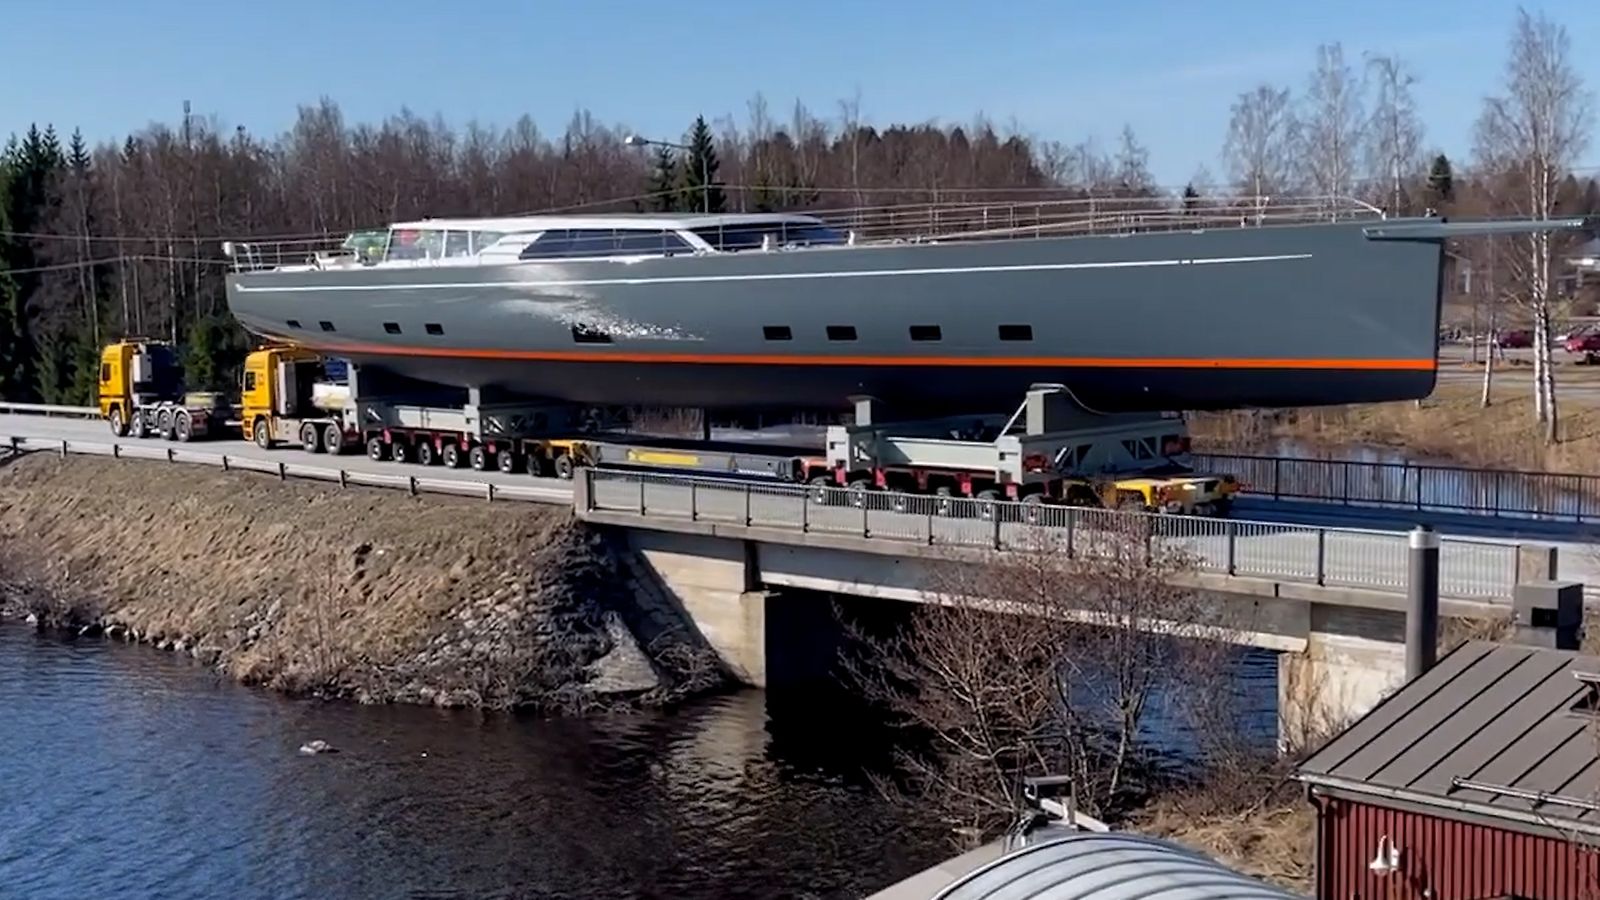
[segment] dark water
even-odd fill
[[[13,625],[0,629],[0,898],[860,897],[947,856],[942,835],[883,802],[865,782],[847,725],[819,710],[749,691],[672,714],[552,720],[294,701],[233,685],[174,655],[101,641],[61,642]],[[306,758],[295,751],[317,737],[343,750]]]
[[[0,898],[794,897],[861,897],[946,857],[945,832],[878,798],[863,773],[886,762],[887,737],[860,707],[813,692],[745,692],[675,712],[556,720],[293,700],[237,686],[176,655],[100,640],[60,641],[14,624],[0,628]],[[1272,654],[1252,653],[1242,659],[1241,687],[1252,699],[1256,725],[1270,741],[1276,682]],[[310,739],[325,739],[343,752],[307,758],[296,749]],[[1160,698],[1152,708],[1158,739],[1181,745],[1183,736],[1160,724]]]

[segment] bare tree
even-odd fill
[[[1305,182],[1317,196],[1327,198],[1349,197],[1355,193],[1357,166],[1365,128],[1361,86],[1352,69],[1345,61],[1341,45],[1336,43],[1318,46],[1316,66],[1309,80],[1300,121],[1300,133]]]
[[[1138,797],[1152,758],[1146,732],[1155,703],[1178,714],[1214,697],[1233,632],[1215,607],[1183,583],[1193,559],[1153,538],[1143,520],[1106,516],[1094,528],[1079,528],[1071,553],[1055,530],[1033,529],[1022,548],[940,568],[926,589],[931,603],[916,610],[908,626],[892,638],[861,637],[872,652],[854,671],[867,696],[885,705],[900,723],[932,739],[929,752],[900,755],[915,799],[939,809],[957,833],[978,841],[1013,821],[1025,776],[1070,774],[1078,807],[1101,817],[1123,811]]]
[[[1116,177],[1120,190],[1131,196],[1148,196],[1154,192],[1155,180],[1149,168],[1149,152],[1138,140],[1131,126],[1125,124],[1120,134],[1118,150],[1115,161],[1117,173]]]
[[[1476,125],[1475,151],[1498,201],[1518,213],[1537,219],[1549,219],[1555,211],[1560,183],[1587,147],[1593,116],[1593,100],[1573,64],[1567,31],[1541,14],[1535,17],[1520,9],[1511,41],[1504,95],[1487,98]],[[1535,232],[1524,239],[1522,251],[1508,261],[1515,269],[1524,301],[1533,314],[1535,363],[1534,383],[1536,412],[1547,442],[1556,442],[1559,432],[1553,369],[1551,363],[1551,271],[1554,243],[1548,232]]]
[[[1248,92],[1240,94],[1232,106],[1228,132],[1222,155],[1230,178],[1240,191],[1259,198],[1288,189],[1293,173],[1294,152],[1298,133],[1298,124],[1291,106],[1291,95],[1287,88],[1280,89],[1264,84]]]
[[[1421,148],[1424,130],[1412,91],[1417,79],[1398,57],[1390,55],[1372,55],[1367,58],[1367,69],[1375,88],[1374,106],[1366,128],[1366,162],[1370,173],[1387,181],[1387,208],[1391,214],[1400,213],[1405,205],[1403,184],[1406,178],[1421,168]]]

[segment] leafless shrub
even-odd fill
[[[1237,631],[1228,625],[1222,606],[1186,584],[1194,562],[1186,553],[1153,539],[1146,520],[1107,516],[1098,528],[1080,529],[1070,550],[1059,535],[1044,529],[1027,529],[1020,549],[938,567],[924,592],[930,603],[914,611],[909,625],[890,638],[856,634],[869,653],[850,670],[867,695],[913,733],[927,736],[926,746],[902,752],[899,761],[909,785],[884,787],[933,805],[958,834],[982,838],[1007,824],[1018,807],[1023,777],[1047,773],[1071,775],[1078,806],[1093,815],[1112,816],[1127,810],[1149,786],[1162,756],[1147,732],[1158,703],[1171,719],[1206,725],[1220,710],[1221,682]],[[1196,735],[1202,758],[1227,742]]]

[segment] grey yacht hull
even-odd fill
[[[732,408],[843,408],[856,395],[873,395],[892,409],[966,411],[1007,409],[1034,383],[1065,383],[1089,407],[1106,410],[1242,408],[1404,400],[1426,397],[1435,385],[1443,252],[1441,239],[1371,239],[1366,222],[1106,236],[838,247],[621,261],[551,260],[496,266],[380,267],[239,272],[227,279],[232,314],[250,331],[349,359],[362,366],[443,385],[582,403]]]

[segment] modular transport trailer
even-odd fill
[[[909,497],[1060,504],[1199,515],[1226,515],[1238,486],[1232,476],[1197,473],[1188,464],[1189,441],[1182,416],[1145,413],[1115,415],[1087,411],[1064,386],[1036,386],[1014,414],[881,423],[874,400],[859,400],[854,424],[830,426],[814,445],[755,440],[702,441],[601,431],[578,407],[556,404],[484,404],[475,390],[457,405],[417,403],[416,398],[363,397],[359,367],[352,367],[344,384],[328,380],[326,358],[305,348],[269,345],[247,354],[236,407],[212,397],[208,406],[183,393],[175,355],[161,342],[123,341],[105,348],[101,375],[100,409],[117,435],[157,433],[172,441],[240,434],[266,449],[289,442],[311,453],[362,451],[379,460],[571,478],[580,466],[812,485],[818,501],[909,508]],[[953,504],[943,502],[936,510],[953,514]],[[824,488],[848,488],[840,495]]]
[[[1036,385],[1010,418],[958,417],[914,423],[878,424],[872,399],[858,399],[854,425],[829,428],[826,451],[832,484],[847,487],[863,502],[869,490],[981,500],[1076,505],[1198,515],[1227,515],[1239,486],[1233,476],[1195,472],[1189,463],[1190,443],[1183,416],[1171,413],[1101,413],[1088,410],[1062,385]]]

